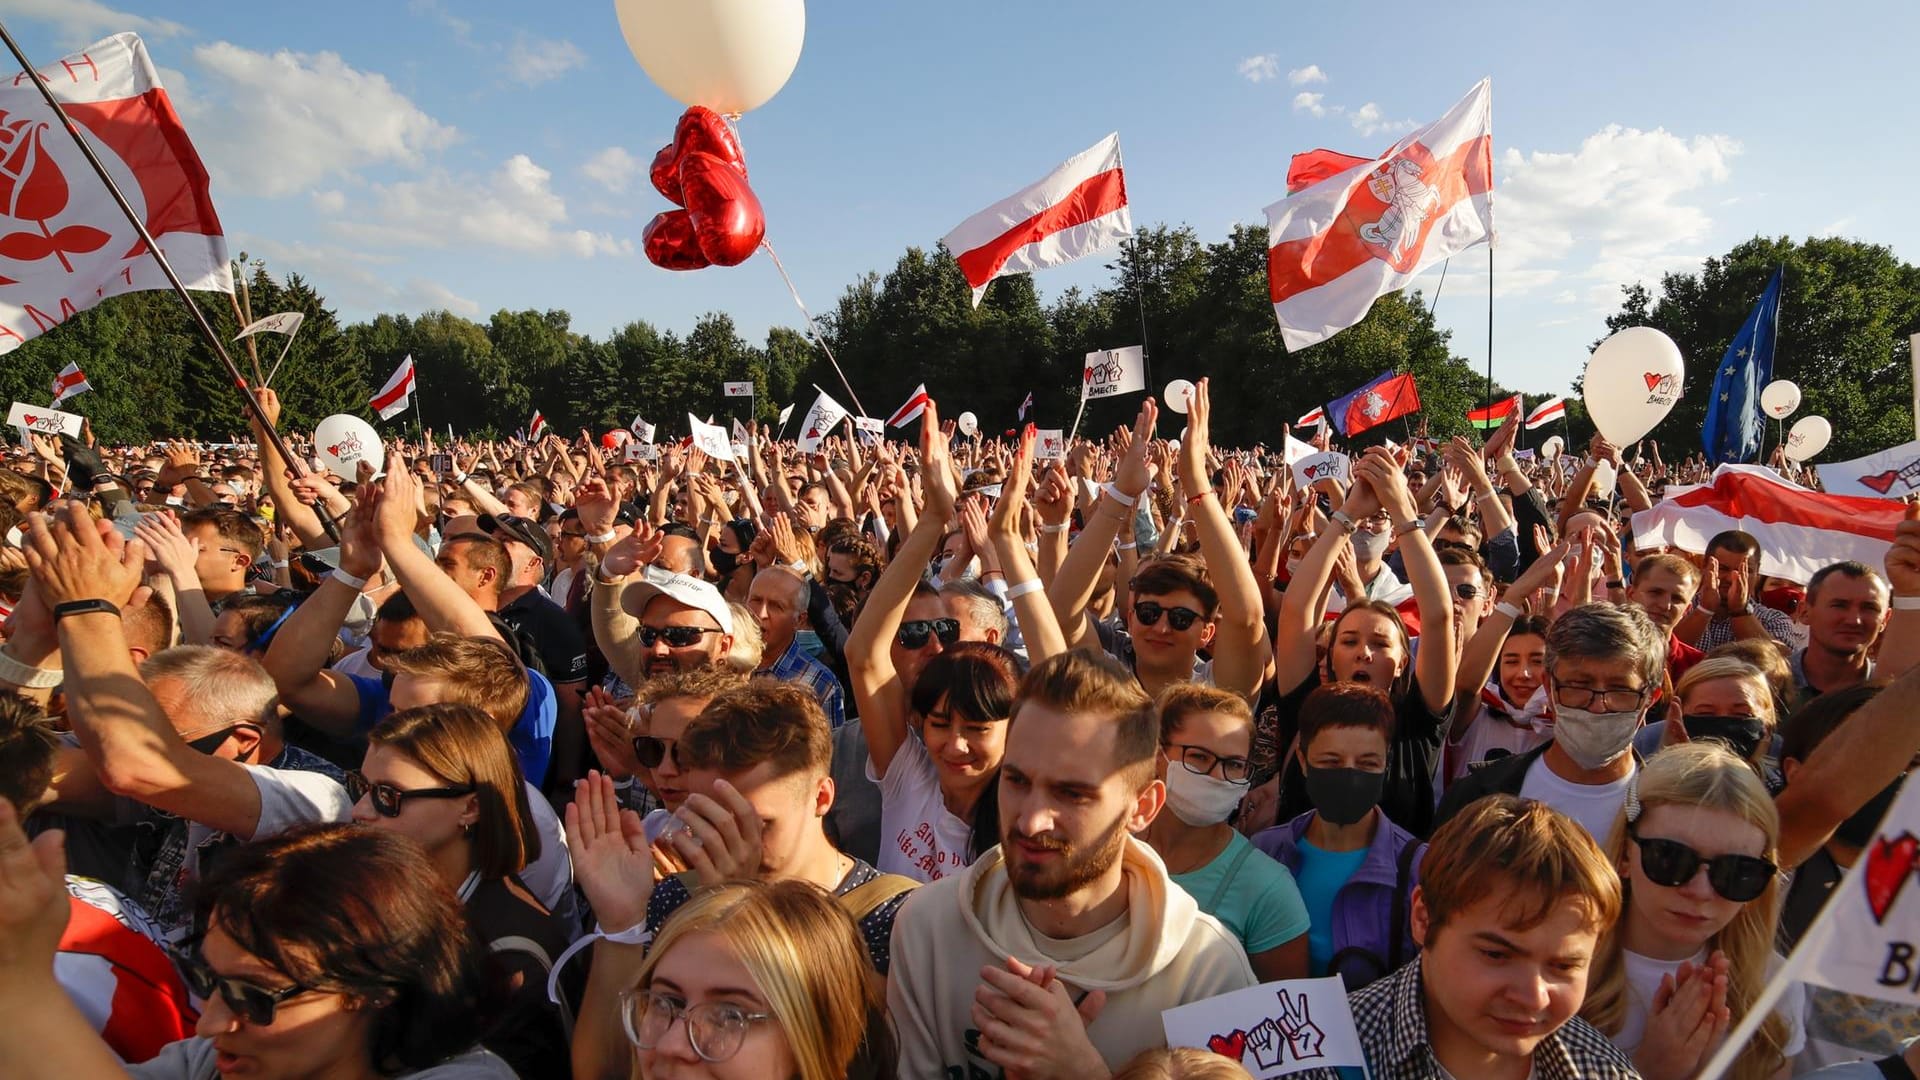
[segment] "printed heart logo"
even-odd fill
[[[1211,1035],[1208,1040],[1208,1047],[1211,1051],[1236,1061],[1241,1061],[1248,1040],[1245,1032],[1236,1029],[1229,1035]]]
[[[1861,483],[1881,494],[1886,494],[1898,477],[1898,471],[1890,470],[1882,473],[1860,477]]]
[[[1881,923],[1914,870],[1916,859],[1920,857],[1920,841],[1911,832],[1903,832],[1898,839],[1890,841],[1884,837],[1879,838],[1868,848],[1865,878],[1869,906],[1876,923]]]
[[[1664,377],[1662,374],[1649,372],[1643,374],[1648,390],[1651,391],[1657,387]]]
[[[37,425],[43,419],[31,414],[23,414],[23,418],[26,424],[30,426]]]

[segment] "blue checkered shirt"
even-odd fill
[[[799,684],[811,690],[819,701],[833,728],[841,727],[846,721],[843,689],[832,671],[803,651],[796,638],[774,664],[755,670],[754,675]]]

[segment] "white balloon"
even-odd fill
[[[358,480],[357,469],[361,461],[369,462],[378,474],[384,467],[385,450],[377,431],[366,421],[350,414],[334,414],[323,419],[314,431],[314,451],[321,463],[330,471],[346,480]]]
[[[957,420],[958,430],[963,434],[969,436],[976,435],[978,428],[977,416],[971,411],[961,412]]]
[[[1174,379],[1165,386],[1162,401],[1175,413],[1184,414],[1188,412],[1189,406],[1196,389],[1195,384],[1185,379]]]
[[[1810,415],[1800,419],[1789,429],[1784,451],[1786,457],[1797,462],[1809,460],[1825,449],[1831,439],[1832,431],[1829,421],[1822,416]]]
[[[797,65],[805,35],[804,0],[615,0],[616,14],[627,44],[641,67],[662,90],[686,105],[703,105],[723,114],[743,114],[767,102],[785,85]]]
[[[1602,461],[1596,464],[1593,474],[1593,479],[1596,495],[1602,499],[1609,499],[1613,494],[1618,480],[1617,471],[1610,461]]]
[[[1801,391],[1796,384],[1788,380],[1775,380],[1763,388],[1760,399],[1762,408],[1770,417],[1779,420],[1791,415],[1800,405],[1802,401]]]
[[[1540,455],[1547,460],[1553,460],[1561,454],[1564,448],[1564,438],[1559,435],[1554,435],[1545,440],[1539,450]]]
[[[1684,377],[1684,361],[1676,345],[1666,334],[1650,326],[1624,328],[1602,342],[1590,357],[1583,381],[1583,398],[1589,414],[1602,436],[1618,447],[1641,439],[1664,419],[1680,396]]]

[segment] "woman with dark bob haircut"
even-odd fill
[[[209,1080],[225,1074],[268,1080],[411,1078],[415,1080],[513,1080],[514,1072],[501,1060],[474,1048],[481,1029],[479,952],[456,898],[425,866],[427,856],[417,844],[391,832],[340,825],[311,826],[224,852],[196,892],[196,935],[178,960],[188,985],[204,1002],[195,1037],[171,1044],[147,1064],[123,1066],[53,978],[53,957],[68,915],[62,834],[53,830],[28,843],[12,804],[0,798],[0,1010],[0,1062],[10,1080],[63,1080],[132,1077],[138,1080]]]

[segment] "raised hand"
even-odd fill
[[[714,781],[714,796],[690,793],[674,815],[675,823],[660,837],[681,855],[689,869],[696,873],[702,886],[758,876],[762,857],[763,829],[759,812],[725,779]]]
[[[185,535],[172,511],[162,511],[157,513],[142,515],[134,527],[134,536],[147,546],[150,559],[179,586],[185,581],[198,582],[196,565],[200,550],[199,542]]]
[[[603,578],[610,580],[624,577],[658,560],[664,546],[665,534],[648,524],[642,523],[626,536],[618,541],[601,556],[600,573]]]
[[[951,521],[956,511],[957,487],[950,456],[950,433],[938,420],[936,404],[930,401],[922,417],[922,456],[920,477],[925,505],[923,514],[940,521]]]
[[[60,993],[54,977],[54,959],[69,918],[70,906],[65,886],[66,863],[63,833],[55,829],[28,841],[17,810],[9,800],[0,797],[0,976],[11,986],[43,985],[50,993]]]
[[[1136,499],[1149,488],[1156,474],[1156,468],[1148,463],[1147,456],[1158,416],[1158,409],[1153,399],[1149,397],[1142,404],[1131,431],[1124,430],[1124,444],[1118,464],[1115,470],[1113,483],[1122,495]]]
[[[612,779],[597,770],[590,770],[586,778],[576,782],[575,797],[565,810],[565,830],[575,881],[586,896],[604,932],[617,932],[643,924],[654,881],[654,862],[640,815],[621,807]]]
[[[1897,525],[1893,541],[1884,558],[1883,564],[1894,596],[1920,596],[1920,503],[1908,503],[1905,508],[1905,519]]]
[[[583,702],[582,715],[589,743],[604,769],[615,779],[626,779],[643,771],[632,748],[632,723],[630,711],[619,706],[613,696],[602,688],[596,686],[589,689]]]
[[[75,502],[56,518],[38,513],[29,515],[25,552],[30,571],[48,610],[76,600],[103,599],[119,607],[125,607],[142,582],[147,551],[140,540],[124,541],[109,521],[94,521],[84,503]]]

